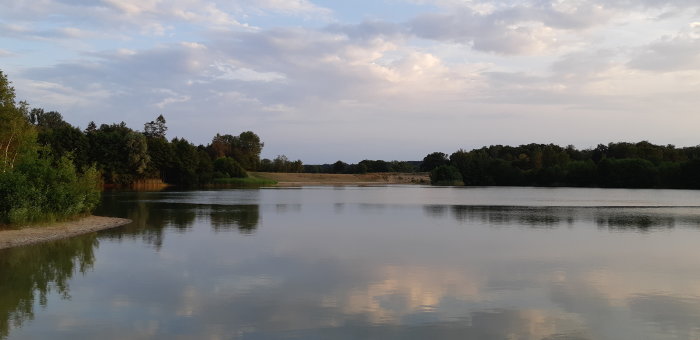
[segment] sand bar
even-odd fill
[[[0,230],[0,249],[8,248],[39,243],[66,238],[97,231],[116,227],[130,223],[131,220],[120,218],[93,216],[89,216],[77,220],[61,222],[51,224],[35,226],[29,226],[18,229]]]

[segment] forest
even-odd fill
[[[449,155],[436,151],[426,156],[421,164],[421,171],[431,171],[431,183],[438,185],[494,186],[560,186],[583,187],[628,188],[659,188],[700,189],[700,146],[678,148],[673,145],[657,145],[644,141],[636,143],[621,142],[598,145],[594,148],[579,150],[572,146],[563,147],[552,144],[528,144],[515,147],[498,145],[480,148],[469,151],[459,150]]]
[[[237,135],[216,134],[208,145],[195,145],[184,138],[166,139],[167,125],[163,114],[144,124],[143,131],[134,130],[123,122],[98,125],[91,121],[84,130],[67,123],[59,112],[30,107],[26,101],[17,101],[14,89],[5,74],[0,70],[0,169],[0,224],[25,224],[37,222],[49,222],[89,214],[99,202],[101,190],[106,187],[130,187],[150,181],[154,182],[190,186],[222,182],[229,183],[237,179],[248,179],[248,171],[283,171],[300,172],[304,169],[301,161],[289,161],[284,155],[271,160],[259,158],[264,144],[254,132],[246,131]]]

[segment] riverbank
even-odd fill
[[[116,227],[130,223],[131,220],[120,218],[93,216],[89,216],[77,220],[54,223],[45,225],[29,226],[17,229],[0,230],[0,249],[8,248],[51,241]]]
[[[377,173],[355,174],[329,174],[307,173],[283,173],[253,172],[250,176],[276,181],[278,186],[295,186],[318,185],[367,185],[390,184],[430,184],[429,173]]]

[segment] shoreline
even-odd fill
[[[45,225],[32,225],[23,227],[20,229],[14,229],[0,230],[0,249],[10,248],[62,239],[107,229],[118,227],[132,222],[131,220],[121,218],[94,216],[88,216],[76,220],[53,223]]]
[[[277,182],[277,186],[283,187],[294,186],[327,186],[362,185],[413,184],[430,184],[429,173],[377,173],[355,174],[337,174],[315,173],[280,173],[258,172],[251,172],[251,176],[264,179],[273,180]]]

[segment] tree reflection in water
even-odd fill
[[[98,234],[92,234],[36,245],[0,250],[0,322],[0,339],[7,337],[11,328],[20,328],[25,321],[33,319],[36,298],[41,306],[46,306],[49,294],[56,293],[66,299],[70,298],[68,283],[75,273],[85,273],[91,269],[95,260],[94,252],[98,244]],[[100,209],[106,215],[128,218],[134,222],[122,227],[99,232],[99,239],[117,240],[141,238],[146,243],[152,245],[158,250],[162,247],[167,227],[182,233],[190,231],[198,218],[210,219],[212,230],[219,232],[237,231],[247,235],[254,233],[259,224],[260,214],[258,205],[216,205],[161,202],[148,200],[148,193],[132,193],[134,199],[124,199],[124,196],[106,196]]]
[[[133,222],[121,228],[107,231],[100,235],[111,240],[132,239],[140,238],[146,243],[154,246],[157,250],[162,247],[166,228],[173,228],[179,232],[186,232],[192,228],[198,218],[210,219],[212,228],[216,231],[231,231],[236,230],[243,234],[249,235],[254,233],[259,224],[260,214],[258,205],[197,204],[165,200],[152,200],[153,193],[143,192],[135,192],[133,193],[122,193],[118,195],[106,195],[103,199],[103,203],[98,209],[97,215],[101,210],[107,214],[131,219]]]
[[[427,205],[422,208],[426,216],[434,218],[445,218],[450,215],[459,222],[477,222],[495,227],[512,226],[525,226],[531,228],[556,228],[566,224],[570,226],[576,223],[592,223],[601,229],[607,229],[613,231],[626,231],[645,232],[655,230],[663,230],[681,226],[696,228],[700,227],[700,213],[697,209],[681,207],[538,207],[516,206],[459,206]]]
[[[19,328],[25,321],[33,319],[35,301],[38,297],[40,306],[46,306],[49,293],[56,292],[66,299],[70,298],[68,282],[75,273],[85,273],[92,268],[94,261],[94,250],[98,245],[97,234],[93,233],[87,235],[36,245],[0,250],[0,313],[0,338],[7,338],[10,328]]]

